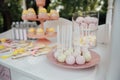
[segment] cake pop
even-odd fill
[[[71,55],[70,55],[66,57],[66,64],[71,65],[73,65],[75,62],[75,57]]]
[[[66,55],[62,54],[60,54],[57,58],[58,61],[61,62],[65,62],[66,58]]]
[[[76,57],[76,62],[79,66],[80,65],[85,63],[85,58],[83,56],[79,55]]]

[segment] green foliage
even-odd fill
[[[22,0],[4,0],[3,5],[0,5],[3,7],[0,7],[0,10],[3,11],[8,11],[12,14],[10,15],[11,14],[7,14],[11,16],[13,21],[16,20],[20,20],[21,19],[20,15],[21,17],[21,10],[22,12],[21,3]]]
[[[98,11],[96,10],[100,7],[102,7],[100,11],[100,12],[104,12],[104,13],[107,11],[106,7],[107,9],[106,5],[107,7],[107,0],[51,0],[51,4],[50,2],[48,9],[50,10],[51,9],[57,9],[58,6],[63,6],[62,10],[61,8],[60,11],[60,16],[68,19],[72,19],[71,18],[74,12],[81,11]],[[102,3],[102,2],[104,2],[103,6]]]

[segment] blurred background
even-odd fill
[[[72,18],[73,13],[79,11],[98,11],[99,13],[99,24],[105,24],[106,19],[106,15],[107,7],[108,0],[46,0],[46,4],[45,8],[49,11],[51,9],[55,9],[60,12],[60,17],[61,17],[71,20]],[[21,16],[21,15],[23,8],[23,1],[25,2],[27,8],[31,8],[30,7],[34,8],[37,13],[38,7],[36,5],[35,0],[4,0],[0,0],[0,33],[5,31],[11,28],[11,25],[13,21],[22,21]]]

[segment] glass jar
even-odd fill
[[[90,11],[92,12],[76,12],[74,13],[72,18],[73,26],[73,45],[75,42],[75,44],[79,44],[81,46],[86,46],[86,45],[90,48],[94,48],[97,44],[97,36],[96,38],[98,27],[98,23],[99,19],[98,21],[99,16],[98,12],[94,12]],[[78,42],[80,43],[76,43],[76,42],[80,41]],[[78,38],[75,37],[76,35],[77,37]],[[76,40],[77,38],[77,41]]]

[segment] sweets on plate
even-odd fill
[[[90,51],[86,48],[81,49],[83,50],[77,49],[78,50],[68,49],[64,51],[59,51],[59,49],[54,53],[54,57],[57,61],[61,63],[65,63],[69,65],[78,64],[76,65],[81,65],[85,64],[85,63],[90,61],[92,58]],[[79,50],[80,50],[80,51],[79,52]]]

